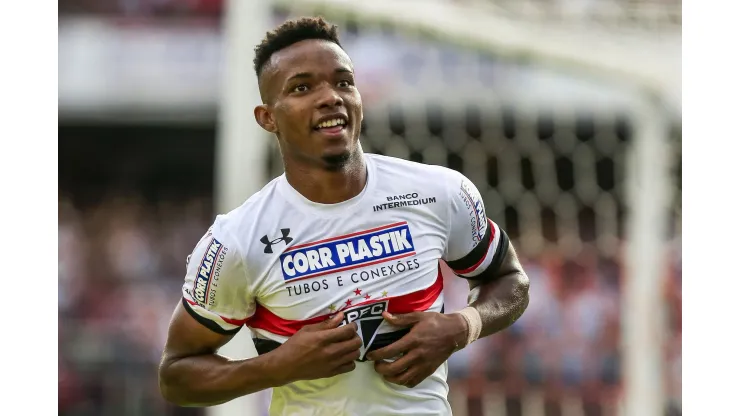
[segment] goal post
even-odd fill
[[[217,213],[225,213],[237,207],[266,184],[264,172],[266,163],[264,156],[270,139],[254,120],[252,110],[260,101],[256,77],[252,68],[253,50],[269,28],[271,12],[268,2],[256,0],[227,0],[223,23],[223,43],[222,82],[217,126],[216,157],[215,209]],[[205,410],[208,416],[259,416],[263,394],[258,393],[240,398]],[[249,329],[245,327],[235,335],[233,339],[219,350],[220,354],[233,359],[249,358],[256,355]]]
[[[663,308],[662,279],[665,275],[667,253],[665,240],[669,223],[671,193],[669,147],[669,122],[661,108],[647,99],[636,115],[636,136],[631,149],[627,175],[627,201],[629,205],[628,218],[625,283],[623,287],[623,313],[622,338],[624,357],[623,371],[624,387],[624,414],[629,416],[636,415],[660,415],[665,413],[665,394],[663,384],[664,370],[664,342],[665,322]]]

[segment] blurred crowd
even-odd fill
[[[59,0],[59,14],[70,15],[101,15],[108,16],[145,18],[154,17],[216,17],[222,15],[224,0]]]
[[[530,278],[530,304],[524,315],[509,329],[498,335],[483,339],[453,356],[450,362],[451,379],[460,381],[468,393],[468,400],[474,409],[482,406],[480,402],[486,388],[499,389],[506,399],[507,415],[520,415],[528,394],[535,390],[542,394],[546,409],[559,408],[564,399],[580,397],[585,415],[611,414],[605,409],[614,409],[621,392],[621,308],[620,286],[622,269],[616,260],[600,258],[596,253],[586,252],[574,259],[564,260],[555,256],[546,256],[536,259],[522,259],[523,266]],[[671,262],[665,281],[665,309],[667,332],[664,336],[666,366],[665,381],[671,414],[680,414],[681,380],[681,269],[679,248]],[[462,308],[468,288],[466,283],[451,276],[446,283],[446,304],[457,302],[450,310]],[[479,414],[469,409],[469,415]],[[560,414],[558,410],[546,413]],[[656,343],[661,341],[656,333]]]
[[[168,407],[160,397],[157,385],[156,370],[164,343],[169,319],[179,297],[186,257],[210,224],[210,200],[193,200],[183,204],[170,203],[146,204],[134,198],[121,197],[108,200],[91,209],[80,211],[65,200],[59,202],[59,410],[61,415],[173,415],[200,414],[196,411]]]
[[[92,207],[79,210],[67,198],[59,201],[59,410],[61,415],[176,415],[202,414],[198,409],[180,409],[167,405],[159,396],[156,379],[156,371],[172,310],[179,298],[186,257],[212,221],[211,201],[205,198],[179,202],[146,202],[135,197],[109,198]],[[554,256],[522,260],[531,281],[531,303],[526,313],[511,329],[480,341],[454,355],[450,361],[450,381],[465,384],[471,404],[470,415],[475,414],[475,401],[486,388],[494,386],[503,391],[513,409],[529,389],[544,391],[546,401],[556,403],[567,395],[579,395],[587,405],[607,402],[619,395],[620,373],[620,268],[618,262],[585,251],[581,257],[566,261]],[[679,246],[673,251],[666,283],[666,312],[669,330],[665,345],[668,394],[680,399],[681,361],[681,281],[680,250]],[[448,274],[445,283],[446,310],[453,311],[464,307],[468,290],[466,282]]]
[[[593,17],[609,14],[649,17],[657,13],[674,12],[680,14],[680,0],[449,0],[450,2],[468,5],[489,5],[508,12],[523,11],[547,16],[560,15],[575,15],[585,17]],[[215,17],[221,15],[225,7],[225,0],[59,0],[59,12],[65,14],[106,15],[106,16],[159,18],[176,17]]]

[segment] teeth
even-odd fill
[[[339,119],[334,119],[325,121],[319,124],[318,127],[321,128],[326,128],[333,127],[339,125],[345,125],[345,121],[342,119],[337,118]]]

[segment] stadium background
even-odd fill
[[[239,47],[250,62],[254,39],[233,40],[234,32],[254,36],[289,17],[320,13],[339,25],[343,43],[355,63],[366,112],[363,139],[364,150],[450,167],[466,174],[481,189],[489,216],[508,230],[531,279],[531,307],[511,329],[456,353],[450,360],[450,397],[456,415],[610,415],[624,409],[628,323],[636,321],[624,307],[630,261],[637,262],[626,247],[634,215],[643,207],[630,186],[640,156],[665,169],[665,181],[656,183],[666,200],[660,213],[658,264],[654,277],[660,318],[652,341],[660,359],[656,384],[669,415],[681,413],[681,136],[680,85],[680,59],[681,4],[673,0],[427,0],[428,10],[410,8],[403,15],[381,7],[353,10],[341,1],[265,1],[245,14],[219,0],[59,0],[59,413],[65,415],[200,415],[265,414],[265,393],[246,404],[255,413],[239,413],[234,406],[211,410],[173,408],[162,401],[156,385],[156,371],[171,311],[178,299],[186,256],[216,215],[282,171],[274,141],[251,126],[254,97],[248,95],[251,73],[242,76],[227,65],[248,69],[228,54]],[[562,48],[517,38],[519,27],[551,31],[574,43],[599,40],[600,50],[583,49],[584,61],[551,58]],[[600,52],[626,68],[642,68],[647,60],[657,61],[651,68],[667,84],[648,92],[648,108],[627,75],[592,62]],[[457,34],[466,26],[479,32],[509,30],[513,40],[537,47],[520,54]],[[444,285],[448,311],[464,307],[466,282],[447,277]],[[662,148],[638,152],[646,117],[656,122]],[[425,19],[434,23],[434,7],[473,12],[479,19],[467,21],[449,13],[446,26],[417,24]],[[660,73],[678,64],[678,92],[670,90],[676,71]],[[636,44],[641,53],[616,55]]]

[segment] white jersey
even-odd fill
[[[473,278],[491,265],[498,267],[508,246],[508,238],[486,216],[480,194],[470,181],[454,170],[365,153],[368,175],[365,190],[346,202],[328,205],[311,202],[292,188],[283,175],[273,180],[239,207],[227,214],[219,216],[190,256],[183,291],[183,303],[192,316],[218,333],[235,333],[243,326],[250,328],[258,353],[264,353],[276,348],[304,325],[322,321],[339,311],[345,311],[346,322],[356,321],[363,344],[360,361],[352,372],[329,378],[292,383],[273,389],[270,415],[450,415],[446,363],[416,387],[409,388],[386,382],[374,369],[373,363],[365,360],[366,353],[396,341],[409,331],[391,326],[381,317],[383,311],[402,314],[417,311],[443,312],[443,280],[438,261],[445,260],[458,275]]]

